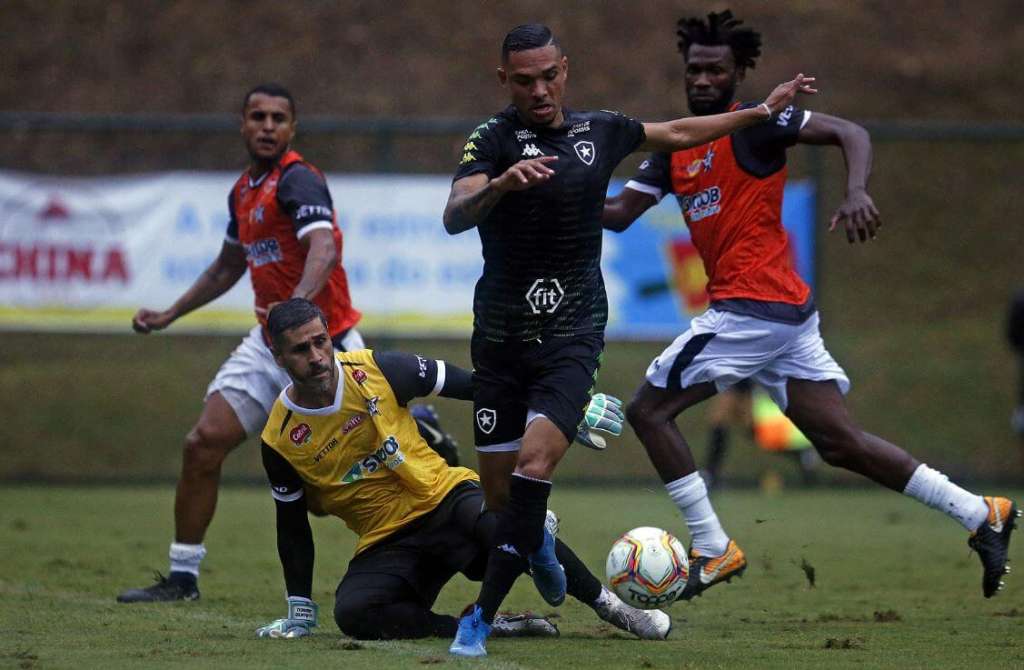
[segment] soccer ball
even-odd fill
[[[668,606],[679,597],[687,583],[689,565],[686,551],[677,538],[663,529],[652,527],[640,527],[627,532],[615,542],[610,551],[606,563],[606,573],[609,584],[616,594],[629,605],[643,609],[654,609]]]

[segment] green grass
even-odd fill
[[[173,491],[169,488],[67,488],[14,486],[0,490],[0,594],[3,598],[0,667],[277,667],[412,668],[436,664],[451,667],[568,668],[1018,668],[1024,666],[1024,580],[1011,576],[1008,590],[990,601],[980,596],[980,567],[965,545],[965,534],[955,523],[897,495],[882,491],[785,491],[780,495],[727,491],[715,497],[719,515],[749,555],[751,565],[744,579],[716,588],[692,604],[680,603],[669,609],[676,627],[668,642],[639,642],[598,621],[589,610],[572,601],[559,609],[560,640],[494,640],[489,659],[473,663],[447,657],[445,640],[356,644],[341,637],[330,618],[334,589],[350,554],[354,539],[337,519],[314,519],[318,547],[314,594],[322,609],[322,625],[313,639],[294,641],[255,640],[253,629],[283,614],[283,582],[273,540],[273,503],[263,489],[226,487],[207,542],[210,553],[203,566],[203,599],[195,603],[125,606],[113,602],[119,589],[145,584],[153,569],[165,570]],[[606,550],[619,532],[646,523],[681,530],[681,520],[660,488],[640,486],[603,490],[556,487],[551,505],[563,516],[562,535],[591,567],[602,569]],[[435,609],[454,613],[475,596],[476,586],[458,577],[443,592]],[[508,608],[550,611],[523,579],[506,602]],[[801,563],[815,567],[815,587],[810,587]]]

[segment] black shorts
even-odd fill
[[[409,599],[410,595],[429,610],[443,587],[455,574],[462,572],[469,580],[482,581],[489,545],[486,537],[478,537],[478,524],[483,504],[483,494],[476,482],[464,482],[455,487],[434,511],[416,520],[355,556],[350,562],[346,573],[336,589],[336,600],[357,598],[371,605],[382,605]]]
[[[516,449],[525,431],[528,410],[544,415],[558,427],[570,442],[574,439],[592,394],[602,359],[604,340],[601,332],[587,335],[567,337],[553,337],[543,341],[496,343],[474,335],[471,348],[474,371],[474,423],[475,443],[478,448],[508,446],[508,450]]]

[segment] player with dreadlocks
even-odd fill
[[[724,138],[682,151],[653,153],[619,196],[607,199],[602,224],[620,232],[667,193],[675,195],[706,270],[711,307],[651,363],[626,415],[687,523],[692,538],[690,578],[682,598],[689,599],[716,584],[742,574],[746,567],[745,555],[724,530],[715,513],[689,448],[674,420],[684,410],[747,378],[761,385],[807,437],[827,463],[856,472],[951,516],[971,532],[968,543],[980,556],[983,567],[983,595],[991,598],[1002,586],[1010,535],[1019,512],[1013,501],[1002,497],[982,497],[964,490],[899,447],[862,430],[849,414],[843,398],[850,385],[846,374],[825,349],[812,293],[795,271],[781,217],[787,148],[797,143],[840,145],[847,167],[847,197],[832,216],[830,230],[842,223],[849,242],[874,240],[882,221],[866,189],[871,163],[871,144],[866,130],[846,120],[789,106],[768,123],[739,130]],[[736,89],[761,54],[761,36],[725,11],[679,21],[679,47],[685,63],[685,87],[690,110],[700,117],[751,106],[733,102]]]

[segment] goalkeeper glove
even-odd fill
[[[616,436],[621,435],[624,419],[624,414],[621,401],[615,397],[601,393],[593,394],[585,414],[584,420],[580,425],[576,441],[585,446],[597,450],[604,450],[607,445],[605,438],[594,431],[601,431]]]
[[[290,639],[311,635],[311,628],[317,627],[318,607],[312,600],[304,597],[290,596],[287,598],[288,610],[287,618],[279,619],[257,629],[256,634],[258,638],[281,638]]]

